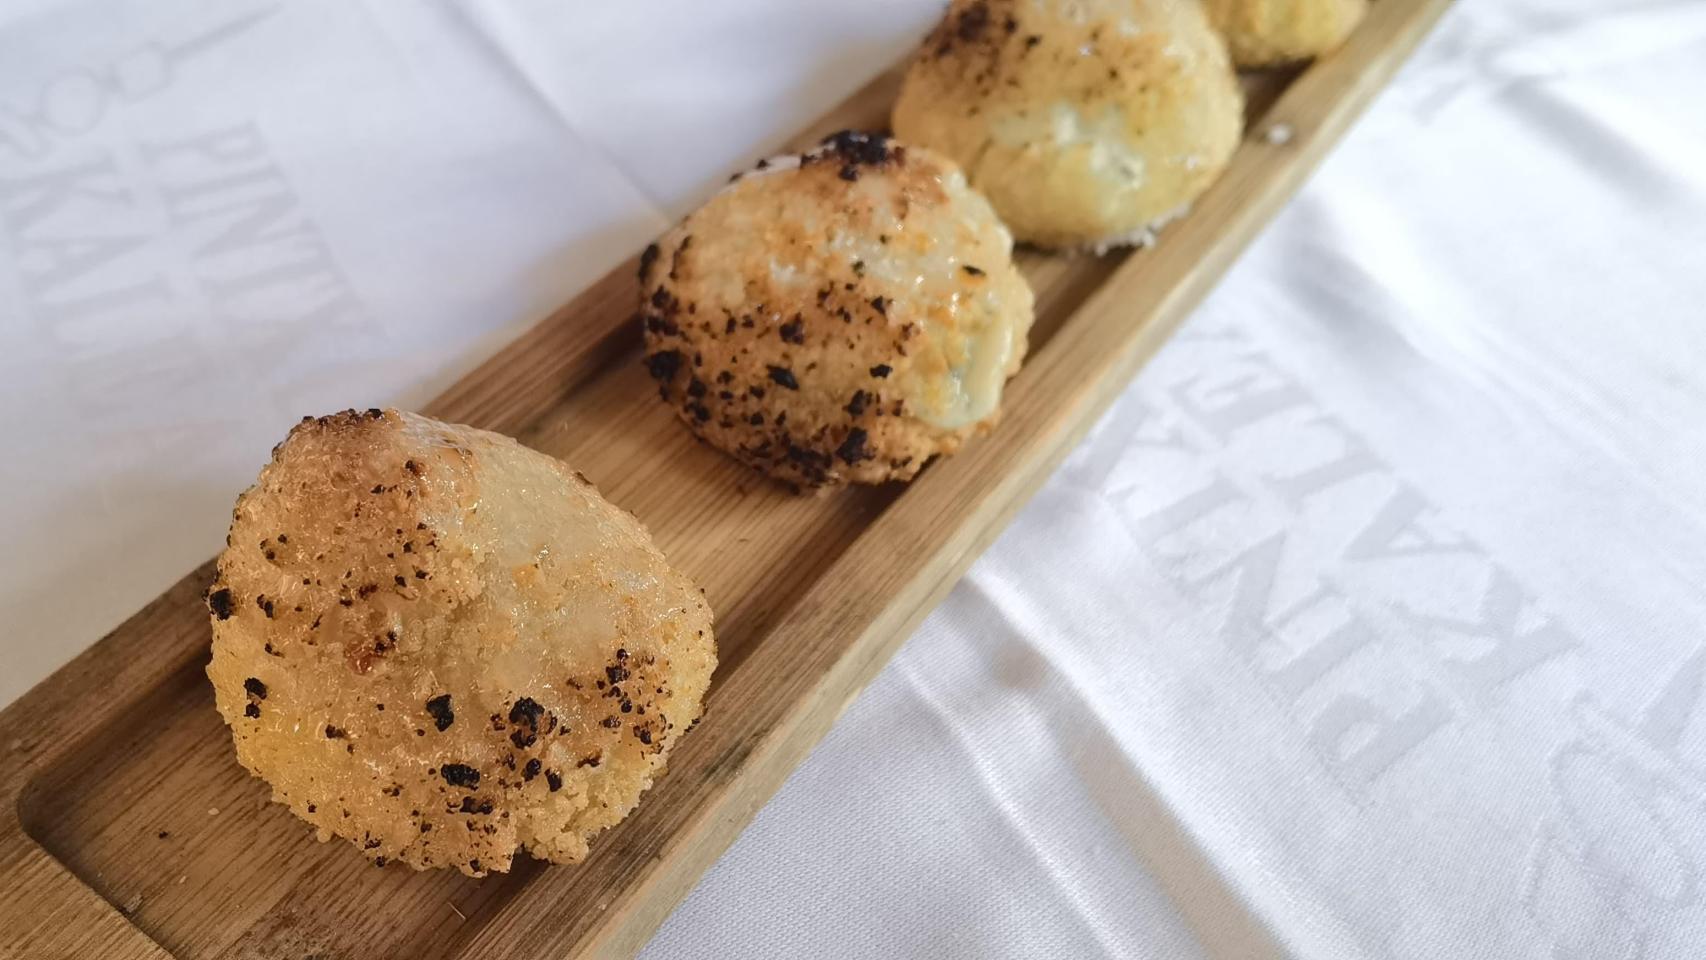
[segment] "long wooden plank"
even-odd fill
[[[459,956],[473,959],[501,948],[533,955],[625,955],[637,950],[906,638],[1049,475],[1129,381],[1292,194],[1447,6],[1445,2],[1384,0],[1348,46],[1299,77],[1257,124],[1226,174],[1158,247],[1126,262],[1035,355],[1009,389],[1000,442],[979,444],[931,468],[843,554],[775,630],[792,641],[788,664],[737,672],[723,679],[716,709],[730,712],[714,736],[689,744],[677,764],[710,776],[673,778],[652,799],[651,816],[629,818],[610,840],[626,848],[611,873],[559,875],[526,902],[505,904]],[[568,925],[539,924],[536,914],[575,916]],[[597,916],[571,909],[597,897]]]

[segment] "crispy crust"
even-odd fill
[[[1117,244],[1187,207],[1219,175],[1237,145],[1242,129],[1242,98],[1224,46],[1194,0],[956,0],[911,63],[892,117],[898,137],[940,150],[959,162],[1019,239],[1048,247],[1091,248]]]
[[[952,164],[934,153],[846,131],[808,154],[760,163],[649,248],[640,266],[641,314],[647,345],[645,361],[663,396],[697,435],[755,468],[791,484],[810,487],[911,478],[934,454],[954,452],[964,439],[995,424],[1002,382],[1019,369],[1032,316],[1032,294],[1011,261],[1012,238]]]
[[[612,506],[568,466],[497,435],[394,411],[369,410],[304,420],[291,431],[257,481],[237,502],[228,543],[206,597],[213,621],[212,659],[207,671],[242,765],[273,786],[273,797],[328,837],[344,837],[377,863],[397,860],[418,868],[452,866],[470,875],[507,870],[518,848],[559,863],[584,857],[589,836],[621,819],[661,770],[673,741],[696,720],[715,659],[710,613],[699,591],[667,566],[636,519]]]

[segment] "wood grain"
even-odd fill
[[[660,403],[636,360],[633,263],[624,265],[492,358],[431,405],[433,415],[507,432],[582,469],[612,498],[644,519],[669,557],[706,588],[717,617],[722,660],[702,724],[678,746],[669,771],[627,821],[595,842],[592,857],[579,867],[547,867],[521,859],[511,875],[476,881],[454,873],[375,869],[343,844],[322,845],[237,766],[202,672],[210,635],[199,595],[211,572],[202,566],[0,715],[0,956],[38,958],[568,957],[629,955],[640,946],[914,628],[1050,473],[1381,87],[1450,0],[1381,0],[1344,50],[1304,71],[1250,77],[1251,132],[1224,177],[1154,250],[1099,259],[1022,253],[1022,268],[1039,296],[1032,356],[1009,389],[1006,419],[994,435],[929,468],[912,484],[794,497],[692,440]],[[801,134],[801,144],[837,128],[882,126],[898,79],[891,71]],[[1289,128],[1289,140],[1263,135],[1276,124]]]

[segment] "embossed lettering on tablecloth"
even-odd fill
[[[1227,610],[1217,637],[1283,711],[1346,799],[1356,804],[1418,746],[1474,713],[1540,666],[1570,656],[1581,643],[1511,571],[1446,516],[1260,344],[1237,326],[1189,327],[1138,389],[1129,392],[1064,470],[1061,479],[1107,500],[1131,537],[1185,597],[1222,605]],[[1652,922],[1700,906],[1700,805],[1706,797],[1706,753],[1682,737],[1701,712],[1706,651],[1698,649],[1680,663],[1648,707],[1637,716],[1619,717],[1602,704],[1589,681],[1557,702],[1545,783],[1550,812],[1532,827],[1521,888],[1508,891],[1562,957],[1640,957]]]
[[[123,439],[127,396],[141,378],[181,382],[192,396],[197,378],[220,365],[222,351],[243,351],[288,356],[292,347],[326,331],[354,337],[370,331],[371,320],[255,124],[235,111],[216,123],[206,118],[141,127],[131,108],[169,91],[198,57],[217,47],[254,41],[274,10],[270,8],[238,14],[213,7],[204,22],[183,25],[174,38],[151,41],[108,63],[62,72],[0,121],[0,222],[19,283],[27,316],[71,357],[68,396],[90,422],[108,424],[115,439]],[[216,320],[220,337],[216,343],[195,330],[202,315]],[[175,430],[177,444],[195,444],[197,423]],[[216,422],[218,405],[209,403],[207,424]]]

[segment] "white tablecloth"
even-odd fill
[[[1696,1],[1470,0],[1456,10],[1297,199],[662,928],[646,957],[1700,957],[1706,938],[1706,7]],[[692,206],[712,185],[900,55],[937,13],[932,0],[603,4],[14,0],[0,9],[0,620],[0,703],[11,699],[219,547],[231,502],[289,424],[306,412],[424,400]]]

